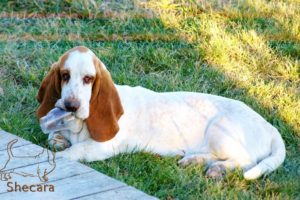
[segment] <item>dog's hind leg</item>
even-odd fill
[[[185,166],[192,164],[209,164],[215,161],[215,160],[211,155],[210,153],[199,153],[195,154],[192,154],[184,156],[181,160],[178,161],[178,164],[184,167]]]
[[[235,162],[231,160],[227,160],[223,161],[217,161],[210,165],[207,170],[206,172],[206,176],[212,178],[222,178],[225,174],[227,170],[233,170],[236,166]]]

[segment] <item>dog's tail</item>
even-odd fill
[[[13,139],[15,140],[10,141],[7,146],[7,152],[10,158],[13,157],[12,148],[12,147],[16,142],[17,144],[18,139]]]
[[[282,164],[285,158],[286,153],[285,149],[285,145],[283,140],[280,134],[276,128],[272,127],[272,137],[273,135],[271,146],[271,154],[256,165],[248,170],[244,173],[244,178],[250,180],[258,178],[265,173],[268,173],[275,170],[277,168]]]

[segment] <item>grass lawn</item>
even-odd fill
[[[207,179],[204,175],[205,167],[193,165],[183,169],[176,164],[180,157],[162,157],[144,152],[119,155],[105,161],[84,164],[127,183],[161,199],[300,199],[300,2],[296,0],[279,0],[275,1],[257,0],[168,1],[152,0],[148,1],[126,0],[111,1],[93,0],[66,1],[52,0],[1,0],[0,5],[0,86],[5,94],[0,96],[0,127],[9,132],[14,133],[39,145],[47,146],[46,137],[41,131],[35,113],[38,104],[35,98],[40,82],[51,65],[67,50],[77,45],[85,45],[94,51],[110,70],[116,83],[134,86],[141,85],[156,91],[175,91],[182,90],[215,94],[243,101],[277,127],[286,143],[287,157],[284,163],[279,169],[267,176],[255,181],[243,180],[241,171],[234,171],[221,181]]]

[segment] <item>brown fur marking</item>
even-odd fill
[[[116,135],[119,130],[118,120],[124,112],[121,103],[119,96],[112,80],[110,73],[103,67],[101,61],[96,57],[94,57],[94,62],[96,69],[96,78],[93,85],[91,101],[90,102],[90,113],[89,117],[86,121],[88,128],[91,137],[97,141],[102,142],[112,139]]]

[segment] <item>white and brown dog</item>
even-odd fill
[[[52,67],[50,71],[41,84],[37,97],[40,104],[37,113],[39,119],[44,116],[55,106],[61,107],[68,111],[74,112],[78,120],[73,123],[83,123],[83,129],[78,133],[63,131],[49,135],[49,141],[67,139],[72,146],[57,154],[73,160],[79,160],[94,161],[107,159],[119,153],[132,151],[138,149],[164,155],[180,155],[184,157],[178,162],[182,165],[187,165],[193,163],[205,163],[209,165],[207,174],[212,177],[221,175],[224,169],[233,169],[237,167],[243,168],[245,179],[255,179],[266,173],[274,170],[285,160],[285,146],[280,134],[275,128],[254,111],[242,102],[218,96],[208,94],[187,92],[173,92],[159,93],[140,87],[123,86],[114,84],[108,70],[92,51],[85,47],[80,46],[72,49],[65,53]]]

